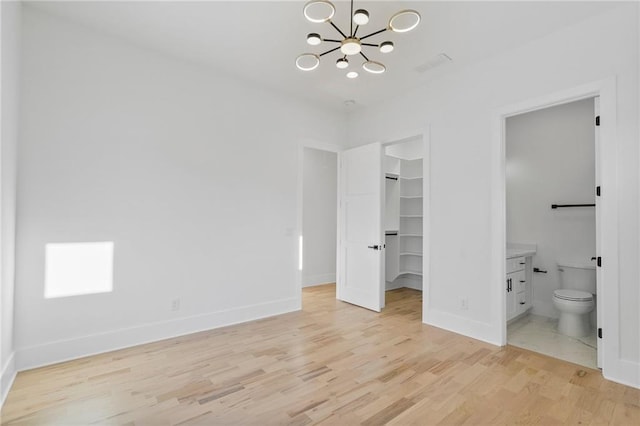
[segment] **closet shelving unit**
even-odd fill
[[[392,282],[400,276],[422,276],[423,194],[422,159],[411,160],[397,159],[387,160],[387,164],[397,164],[399,169],[386,169],[388,177],[391,170],[398,170],[398,180],[387,179],[386,191],[387,253],[387,272],[386,277],[387,281]],[[388,234],[393,234],[394,229],[397,229],[397,236]]]
[[[400,222],[399,239],[399,275],[409,274],[422,276],[422,253],[423,221],[423,196],[422,159],[415,160],[400,160],[400,167],[401,171],[399,180],[400,190],[400,211],[399,218]]]

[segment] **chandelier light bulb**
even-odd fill
[[[295,61],[296,65],[300,70],[305,71],[311,71],[315,69],[319,66],[320,60],[319,56],[311,53],[306,53],[298,56]]]
[[[359,10],[356,10],[353,16],[353,22],[358,25],[366,25],[369,21],[369,14],[366,10],[362,9],[357,9]]]
[[[359,74],[355,71],[351,71],[346,74],[347,78],[352,79],[353,79],[357,78]]]
[[[322,39],[319,34],[315,33],[311,33],[307,35],[307,43],[310,45],[315,46],[321,44],[322,40]]]
[[[421,18],[420,14],[414,10],[402,10],[393,15],[389,20],[388,29],[394,32],[401,33],[407,32],[412,30],[417,27],[420,22]]]
[[[373,61],[368,61],[362,64],[363,69],[370,73],[376,74],[380,74],[385,72],[386,71],[386,67],[381,63]]]
[[[389,41],[384,41],[386,42],[381,43],[379,49],[381,53],[389,53],[393,51],[394,50],[394,46],[393,42]]]
[[[335,13],[335,9],[334,5],[330,2],[326,0],[311,0],[305,4],[303,9],[303,13],[306,19],[311,22],[316,23],[322,23],[327,22],[331,20]]]
[[[362,48],[359,38],[349,37],[350,38],[345,38],[342,42],[341,48],[340,49],[343,54],[348,55],[356,55],[360,53]]]
[[[349,63],[347,59],[345,58],[339,58],[336,62],[336,67],[340,69],[344,69],[348,67],[349,65]]]

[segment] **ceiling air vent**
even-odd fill
[[[439,54],[432,57],[422,64],[415,68],[416,71],[422,73],[439,66],[452,61],[451,57],[444,53]]]

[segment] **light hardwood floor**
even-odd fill
[[[443,330],[421,324],[421,292],[405,289],[387,292],[387,307],[381,315],[335,300],[334,285],[304,289],[304,311],[118,351],[20,373],[2,410],[2,424],[46,424],[50,425],[95,424],[269,425],[273,424],[392,425],[469,424],[640,424],[640,391],[604,380],[599,372],[513,347],[499,348]]]

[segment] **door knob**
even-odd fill
[[[380,250],[380,246],[378,245],[370,245],[372,246],[368,246],[368,248],[376,250]]]

